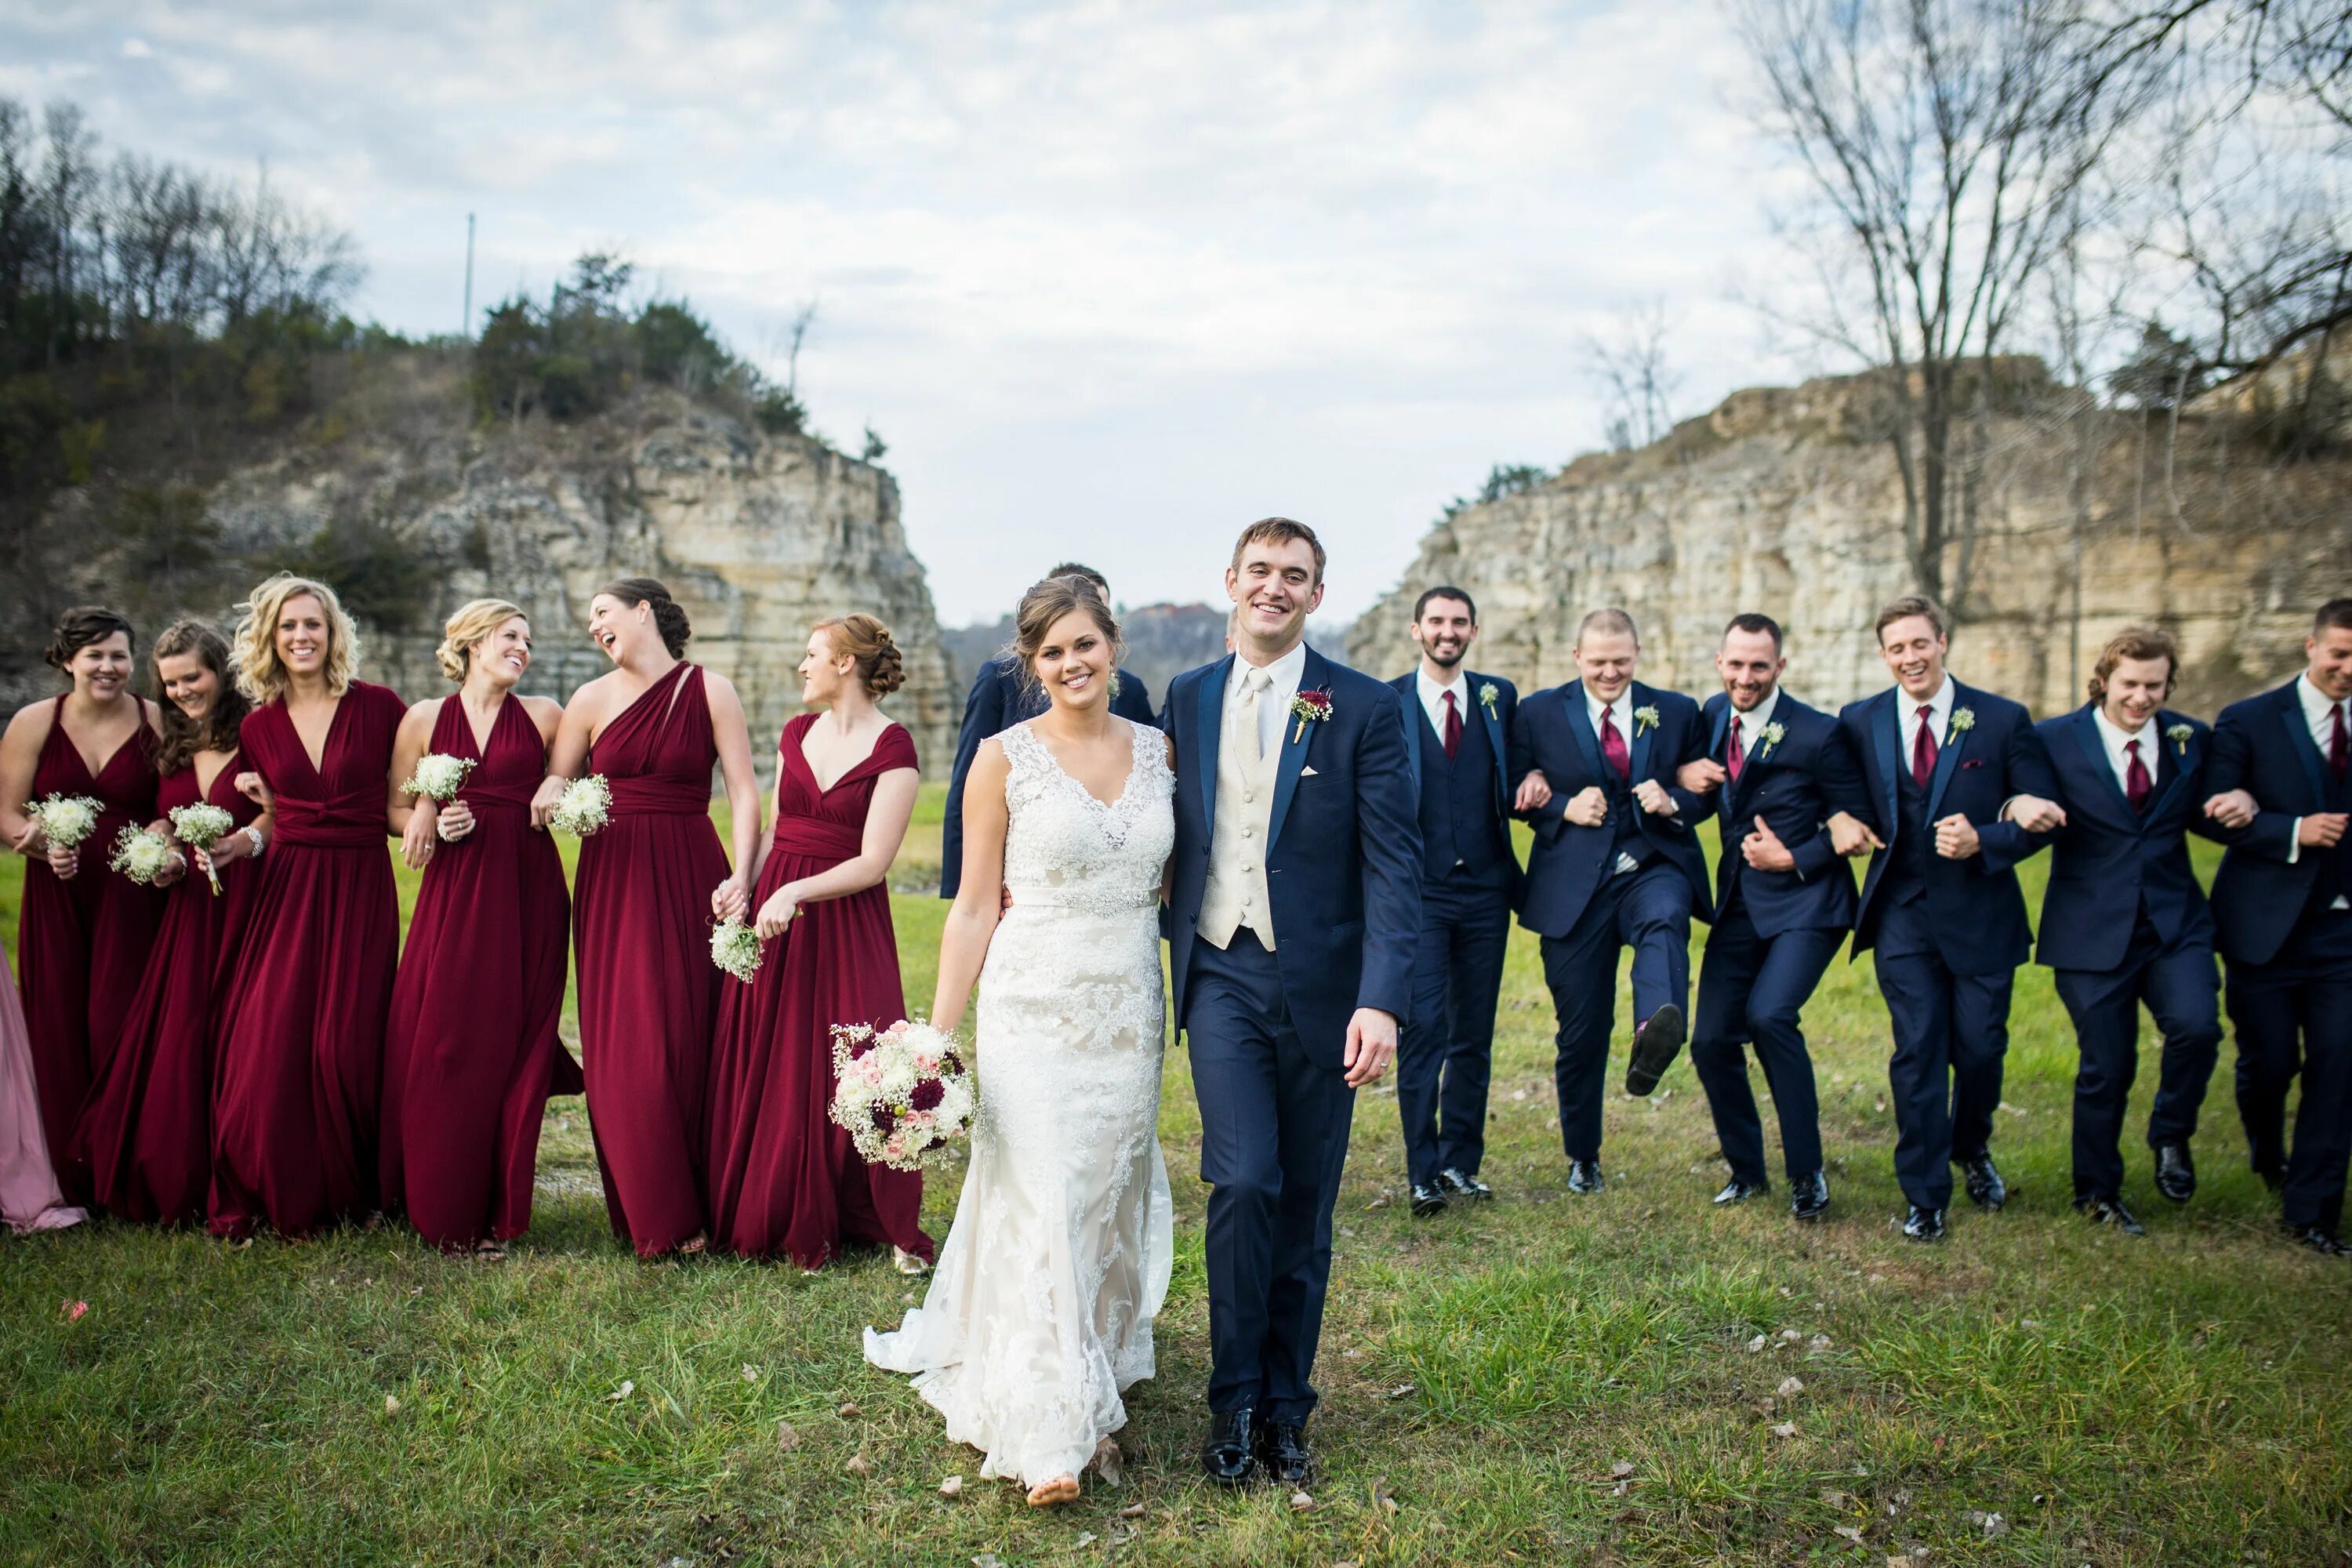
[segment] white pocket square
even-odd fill
[[[1301,777],[1310,777],[1318,776],[1318,772],[1310,765],[1302,767]]]

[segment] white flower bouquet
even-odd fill
[[[52,794],[40,802],[28,804],[27,812],[49,844],[65,848],[76,848],[94,833],[103,808],[101,803],[89,796],[68,796]]]
[[[831,1029],[836,1084],[829,1112],[834,1122],[850,1133],[858,1154],[868,1163],[913,1172],[940,1156],[951,1142],[968,1135],[976,1107],[975,1088],[958,1040],[925,1022],[901,1020],[878,1032],[868,1025],[835,1026]]]
[[[209,852],[214,846],[235,830],[235,819],[230,810],[204,801],[171,809],[167,814],[175,837],[194,850],[215,897],[223,890]]]
[[[602,775],[593,774],[572,781],[562,790],[551,817],[554,826],[583,839],[608,825],[611,802],[610,788]]]
[[[163,874],[177,853],[170,838],[154,829],[125,825],[118,836],[109,867],[141,886],[151,886]]]
[[[478,764],[472,760],[437,752],[420,758],[410,776],[400,787],[404,793],[422,798],[430,798],[440,804],[446,804],[457,796],[466,778]]]
[[[761,943],[755,929],[737,920],[728,919],[715,923],[711,938],[711,959],[715,966],[742,983],[749,984],[754,979],[761,961]]]

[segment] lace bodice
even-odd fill
[[[1113,914],[1156,906],[1164,866],[1173,845],[1172,784],[1163,737],[1158,731],[1121,720],[1130,733],[1134,762],[1118,800],[1106,806],[1061,766],[1028,724],[1016,725],[1001,735],[1008,767],[1006,792],[1008,819],[1003,875],[1016,909],[1025,904]]]

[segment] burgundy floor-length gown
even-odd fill
[[[75,1135],[73,1159],[90,1172],[96,1201],[115,1216],[147,1224],[199,1225],[205,1219],[212,1164],[213,1028],[228,955],[236,950],[261,881],[261,868],[250,859],[235,859],[219,870],[221,889],[217,896],[188,849],[192,868],[166,892],[164,915],[115,1047],[83,1107]],[[260,809],[234,788],[242,758],[230,759],[201,798],[230,812],[240,827],[257,816]],[[157,816],[199,802],[198,771],[192,763],[163,777],[156,805]]]
[[[558,1034],[565,985],[570,903],[558,850],[551,836],[530,827],[529,804],[545,772],[545,745],[522,700],[509,694],[497,710],[486,753],[478,747],[463,702],[454,696],[442,700],[428,750],[477,762],[460,793],[477,825],[463,840],[439,845],[425,870],[394,986],[385,1047],[381,1172],[385,1211],[404,1214],[425,1238],[447,1250],[517,1237],[529,1227],[540,1129],[549,1095],[580,1093],[582,1078]]]
[[[93,1081],[101,1074],[146,965],[164,901],[162,890],[140,886],[108,868],[117,836],[125,826],[144,826],[154,819],[158,778],[154,763],[157,737],[143,721],[93,776],[65,729],[61,694],[36,765],[30,794],[36,802],[52,794],[96,798],[103,808],[94,832],[80,845],[76,876],[60,879],[40,858],[26,860],[18,936],[18,975],[45,1135],[68,1202],[86,1205],[91,1199],[90,1173],[70,1155],[76,1123]]]
[[[576,873],[574,915],[582,1057],[591,1122],[613,1228],[644,1257],[658,1256],[706,1233],[704,1095],[719,973],[709,960],[710,896],[730,869],[709,813],[710,782],[718,756],[700,668],[680,662],[609,722],[592,746],[588,770],[606,779],[611,797],[610,822],[583,842]]]
[[[723,981],[710,1072],[709,1157],[713,1247],[744,1255],[789,1257],[806,1268],[823,1265],[844,1240],[894,1245],[928,1261],[935,1247],[920,1227],[921,1174],[867,1165],[827,1112],[835,1085],[830,1026],[858,1022],[883,1028],[907,1016],[887,888],[878,885],[845,898],[807,903],[784,934],[769,942],[753,982]],[[784,883],[827,870],[857,854],[878,779],[887,772],[918,765],[908,731],[894,723],[877,739],[871,753],[825,789],[820,789],[801,749],[814,715],[790,721],[780,741],[778,819],[753,900],[754,910]]]
[[[241,1236],[263,1226],[290,1238],[375,1208],[383,1036],[396,961],[398,921],[386,820],[388,773],[404,704],[387,688],[354,680],[341,698],[315,769],[279,697],[247,716],[241,728],[241,765],[260,773],[275,796],[275,836],[260,863],[261,886],[219,1009],[211,1227],[217,1234]]]

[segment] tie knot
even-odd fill
[[[1455,706],[1455,695],[1453,690],[1447,689],[1442,693],[1442,698],[1444,704],[1449,710]]]
[[[1740,732],[1742,728],[1742,721],[1739,715],[1734,714],[1730,721],[1730,727],[1733,733],[1737,734]]]
[[[2136,756],[2139,751],[2140,742],[2137,738],[2133,738],[2126,741],[2126,752]]]
[[[1251,666],[1246,668],[1244,675],[1244,689],[1254,693],[1262,693],[1270,687],[1272,679],[1271,671],[1264,667]]]
[[[1613,714],[1613,706],[1605,704],[1601,717],[1605,723],[1612,719]]]
[[[1932,706],[1927,704],[1921,704],[1917,710],[1917,717],[1923,721],[1931,720],[1933,712]]]

